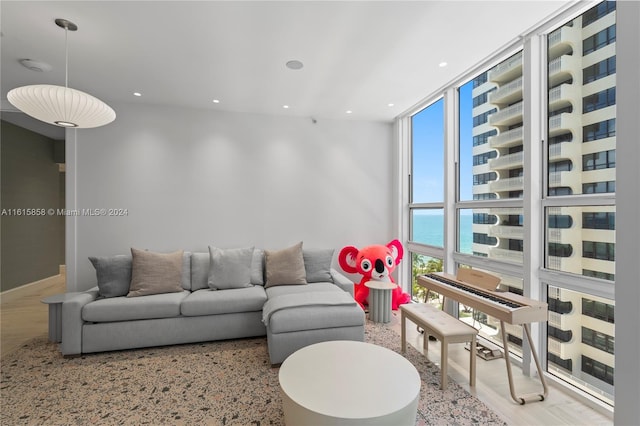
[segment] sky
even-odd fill
[[[444,202],[444,100],[441,98],[412,117],[413,145],[413,203]],[[472,90],[473,82],[469,81],[459,89],[460,97],[460,162],[461,182],[460,195],[462,200],[472,200]]]

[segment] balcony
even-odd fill
[[[570,344],[563,343],[553,338],[547,338],[548,351],[551,353],[563,359],[570,359],[570,354],[566,347]]]
[[[548,230],[547,235],[547,241],[550,243],[562,243],[563,241],[563,229],[553,228]]]
[[[562,142],[549,146],[549,161],[552,162],[566,159],[579,160],[582,154],[580,144],[575,142]]]
[[[518,123],[522,123],[523,119],[523,102],[519,102],[519,103],[512,105],[493,114],[489,116],[489,124],[492,126],[510,126]]]
[[[564,55],[549,62],[548,69],[548,83],[550,88],[560,83],[571,79],[576,80],[574,74],[582,69],[582,65],[579,59],[573,55]]]
[[[548,176],[548,183],[549,187],[573,187],[582,183],[576,180],[576,173],[569,171],[562,171],[560,172],[550,172]]]
[[[488,255],[489,247],[485,245],[473,243],[472,245],[472,249],[473,253],[480,253],[487,254],[488,257]]]
[[[477,185],[473,185],[472,189],[472,193],[475,195],[476,194],[483,194],[490,193],[489,186],[488,184],[481,184]]]
[[[507,148],[515,146],[522,145],[523,141],[523,128],[519,127],[499,134],[495,136],[489,137],[488,141],[490,147],[495,149],[502,148]]]
[[[512,154],[504,155],[494,159],[489,159],[488,164],[490,169],[493,170],[509,169],[523,166],[523,159],[524,155],[523,152],[519,152]]]
[[[497,208],[492,208],[488,209],[488,213],[494,215],[498,216],[521,215],[523,214],[523,209],[521,208],[505,207],[495,207]],[[475,208],[473,212],[476,212]],[[486,210],[482,210],[483,213]]]
[[[581,134],[582,126],[581,121],[578,114],[568,113],[563,113],[549,118],[548,132],[550,137],[556,136],[565,133],[570,132],[575,135],[577,134]]]
[[[523,263],[523,253],[518,251],[504,249],[498,248],[491,248],[489,251],[489,255],[488,257],[493,259],[513,262],[521,264]]]
[[[518,338],[522,339],[524,338],[523,333],[522,326],[518,324],[518,325],[511,324],[507,323],[504,323],[505,331],[509,334]]]
[[[554,244],[568,245],[572,247],[571,248],[572,255],[579,255],[579,253],[576,253],[576,247],[580,250],[581,244],[581,234],[577,231],[576,226],[574,223],[571,228],[547,228],[547,243]]]
[[[566,292],[568,291],[561,288],[550,286],[548,289],[548,299],[556,299],[562,302],[572,302],[572,296],[576,293],[570,292]],[[579,299],[577,298],[573,301],[578,301]]]
[[[506,105],[511,104],[517,101],[522,99],[523,87],[523,81],[522,77],[521,77],[499,88],[495,91],[490,93],[488,98],[488,102],[492,104],[501,105]]]
[[[570,257],[547,256],[547,268],[553,270],[561,271],[571,273],[582,274],[582,266],[580,262],[576,260],[575,255],[576,255],[574,247],[574,255]]]
[[[556,58],[562,55],[573,52],[578,52],[581,45],[581,31],[577,28],[566,26],[564,26],[548,35],[548,56],[551,58]]]
[[[515,239],[522,240],[524,236],[524,228],[520,226],[495,225],[489,229],[488,234],[490,236],[501,238]]]
[[[563,84],[549,90],[548,99],[549,111],[554,111],[572,105],[580,105],[581,94],[578,88],[573,84]]]
[[[488,74],[488,80],[495,83],[501,84],[513,80],[522,75],[522,52],[520,52],[509,59],[490,70]]]
[[[555,327],[562,330],[566,330],[570,329],[573,324],[574,327],[579,320],[580,319],[576,319],[574,314],[572,319],[570,314],[561,314],[556,312],[548,311],[548,325]]]
[[[509,287],[514,288],[518,288],[522,289],[523,285],[523,280],[520,278],[515,277],[511,276],[502,276],[500,282],[499,287],[504,287],[506,291]]]
[[[513,178],[508,178],[496,180],[489,183],[489,188],[490,192],[520,191],[524,189],[524,177],[515,177]]]

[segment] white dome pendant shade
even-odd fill
[[[7,97],[8,101],[22,112],[41,121],[62,127],[83,128],[92,128],[105,125],[113,121],[117,115],[113,109],[97,98],[84,92],[68,87],[68,44],[66,38],[68,31],[77,31],[77,25],[65,19],[56,19],[54,23],[65,30],[65,86],[47,85],[32,85],[15,88],[8,92]]]
[[[8,92],[7,97],[10,103],[26,114],[47,123],[63,127],[90,128],[102,126],[114,121],[116,115],[113,109],[97,98],[79,90],[55,85],[31,85],[16,88]]]

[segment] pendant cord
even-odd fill
[[[68,87],[68,27],[65,26],[65,87],[69,88]]]

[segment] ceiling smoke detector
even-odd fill
[[[47,72],[51,70],[52,66],[49,64],[42,62],[30,59],[23,59],[19,60],[20,64],[29,69],[30,70],[38,72]]]

